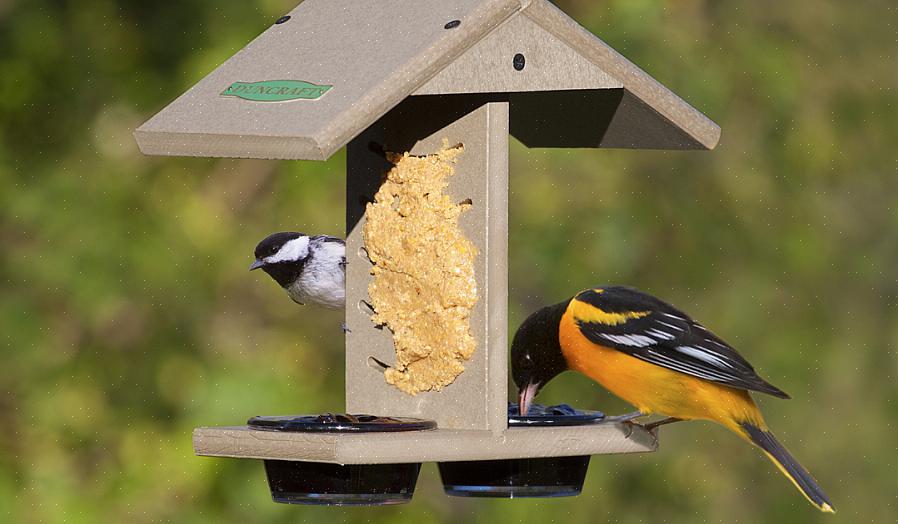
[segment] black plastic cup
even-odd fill
[[[412,499],[421,463],[399,464],[357,465],[340,465],[321,463],[272,460],[265,460],[264,463],[272,498],[275,502],[293,504],[336,505],[386,505],[407,503]]]
[[[445,494],[452,496],[508,498],[529,497],[552,497],[575,496],[581,493],[590,458],[586,456],[578,456],[479,461],[445,462],[438,464]],[[527,416],[522,417],[517,414],[517,405],[509,404],[509,427],[535,427],[580,425],[593,424],[604,419],[604,414],[596,411],[579,411],[566,405],[550,406],[533,405]]]
[[[324,505],[385,505],[406,503],[412,499],[421,463],[358,465],[343,465],[297,461],[263,460],[272,498],[277,503]],[[325,414],[318,416],[268,417],[254,417],[247,422],[251,428],[271,431],[349,433],[413,431],[434,429],[437,425],[432,421],[418,419],[377,417],[366,415]]]

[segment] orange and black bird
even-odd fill
[[[563,371],[572,370],[582,373],[638,409],[631,418],[653,414],[669,417],[645,427],[650,429],[670,422],[699,419],[717,422],[761,449],[811,503],[824,512],[834,512],[830,500],[813,478],[772,435],[749,392],[760,392],[787,399],[787,394],[758,376],[754,369],[735,349],[684,313],[655,297],[628,287],[611,286],[585,290],[569,300],[538,310],[526,319],[515,334],[512,345],[512,373],[519,392],[519,413],[527,413],[532,399],[546,383]]]

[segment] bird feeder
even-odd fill
[[[611,419],[585,425],[522,427],[508,425],[507,243],[508,235],[508,134],[530,147],[666,149],[712,149],[719,139],[719,127],[546,0],[400,0],[380,3],[343,0],[306,0],[134,132],[142,153],[156,155],[324,160],[346,145],[346,258],[346,413],[435,421],[436,428],[401,431],[275,431],[259,426],[199,427],[192,436],[196,455],[262,459],[275,470],[290,462],[347,466],[492,461],[654,451],[658,441],[642,428]],[[363,248],[367,208],[391,167],[383,151],[421,155],[437,154],[447,145],[463,144],[446,191],[453,199],[470,203],[460,219],[460,229],[478,252],[472,266],[479,297],[470,314],[470,332],[476,349],[455,380],[441,389],[409,395],[386,382],[381,364],[396,361],[393,335],[371,320],[369,293],[371,263]]]

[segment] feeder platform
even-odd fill
[[[226,427],[201,427],[194,430],[193,441],[195,454],[204,456],[322,462],[338,464],[382,464],[416,462],[441,462],[649,452],[657,449],[657,438],[640,426],[610,419],[593,425],[545,428],[509,428],[499,438],[483,431],[441,429],[400,433],[354,434],[279,432],[250,429],[246,426]]]

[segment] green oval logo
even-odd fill
[[[290,80],[271,80],[255,82],[233,82],[226,90],[222,92],[220,96],[232,96],[247,100],[265,102],[276,102],[303,99],[318,99],[334,86],[328,85],[318,85],[304,81]]]

